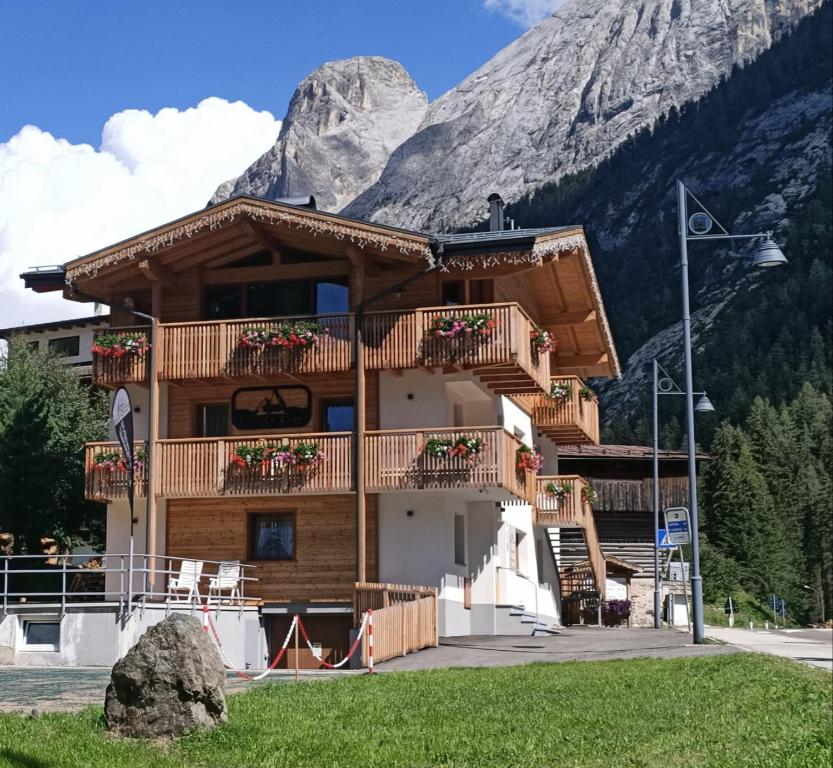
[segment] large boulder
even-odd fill
[[[225,674],[222,661],[213,643],[197,618],[174,614],[146,631],[132,649],[114,665],[105,700],[105,715],[108,729],[129,737],[160,738],[178,736],[190,729],[215,727],[226,720],[225,695]]]

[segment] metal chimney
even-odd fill
[[[502,231],[504,228],[504,202],[499,194],[493,192],[487,199],[489,206],[489,231]]]

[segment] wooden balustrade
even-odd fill
[[[307,433],[290,435],[278,434],[249,437],[196,438],[161,440],[157,445],[159,470],[154,482],[157,496],[170,498],[233,496],[256,496],[278,494],[336,494],[353,492],[352,461],[352,433]],[[392,430],[367,433],[365,437],[365,474],[367,493],[401,490],[481,489],[498,490],[497,498],[532,503],[535,495],[534,475],[530,471],[517,472],[517,451],[523,443],[500,426],[427,430]],[[279,459],[254,462],[249,466],[236,458],[237,448],[288,446],[292,451],[302,443],[315,443],[324,457],[307,467],[282,463]],[[87,498],[112,498],[105,493],[116,493],[127,478],[114,471],[110,481],[105,482],[104,471],[93,468],[93,452],[105,447],[117,448],[117,443],[95,443],[87,447]],[[428,455],[422,450],[427,440],[434,438],[453,440],[463,436],[481,439],[482,451],[468,460],[458,457],[437,457]]]
[[[115,387],[127,383],[143,383],[147,381],[147,373],[149,348],[143,351],[125,354],[120,357],[108,356],[93,352],[92,361],[93,380],[98,385],[106,387]],[[150,341],[150,332],[148,327],[138,326],[127,327],[116,327],[98,331],[94,335],[94,344],[101,336],[125,333],[143,333]]]
[[[551,398],[548,394],[516,397],[522,406],[531,412],[532,420],[537,430],[559,444],[577,445],[582,444],[598,444],[600,440],[599,413],[597,397],[586,399],[580,395],[584,383],[578,376],[558,376],[552,378],[550,386],[559,386],[567,388],[568,392],[564,398]]]
[[[164,340],[159,377],[164,380],[193,379],[210,379],[291,373],[297,374],[348,370],[350,366],[353,330],[353,316],[345,314],[280,318],[262,318],[169,324],[161,325]],[[298,321],[311,321],[321,326],[322,331],[311,346],[289,348],[278,346],[253,348],[240,345],[246,328],[276,329],[280,324],[291,324]]]
[[[366,434],[365,453],[365,471],[367,491],[372,492],[425,489],[433,490],[468,488],[502,489],[505,496],[531,502],[532,484],[527,473],[518,473],[516,469],[516,451],[523,443],[500,427],[462,427],[450,429],[373,431]],[[430,439],[455,440],[461,437],[480,439],[482,443],[481,453],[465,458],[461,457],[431,456],[423,450]]]
[[[470,368],[490,387],[502,394],[542,392],[549,389],[550,354],[536,355],[530,338],[535,324],[519,304],[499,303],[368,313],[364,315],[363,332],[365,367],[369,370],[401,370],[421,367]],[[161,380],[217,380],[288,373],[303,374],[348,371],[354,363],[353,345],[355,316],[351,314],[243,319],[159,324],[158,328],[159,376]],[[268,331],[298,321],[316,321],[323,329],[313,345],[288,348],[281,346],[250,347],[240,344],[246,328],[261,328]],[[110,387],[126,382],[146,380],[146,355],[142,353],[118,358],[103,358],[96,354],[95,382]],[[432,324],[438,317],[453,318],[475,314],[487,315],[495,324],[488,335],[439,338],[432,332]]]
[[[115,442],[92,442],[85,445],[85,497],[92,500],[107,501],[127,496],[128,486],[127,470],[108,466],[96,462],[96,455],[103,453],[117,453],[121,456],[121,450],[119,444]],[[137,465],[134,477],[134,496],[139,497],[145,497],[147,488],[147,461],[141,461]],[[144,442],[135,442],[134,450],[142,449],[146,447]]]
[[[157,494],[170,498],[226,496],[257,496],[279,494],[325,494],[348,493],[352,490],[351,462],[352,456],[352,436],[348,433],[273,435],[244,438],[209,438],[160,440],[159,475],[156,481]],[[287,464],[275,459],[242,466],[235,460],[237,448],[247,446],[288,446],[292,450],[302,443],[315,443],[323,455],[320,461],[307,466]]]
[[[373,640],[374,664],[428,647],[436,647],[438,643],[438,614],[437,589],[428,587],[373,583],[356,583],[354,590],[354,619],[357,626],[367,609],[373,609]],[[368,665],[368,633],[364,634],[362,645],[363,664]]]
[[[591,487],[583,477],[576,475],[563,475],[561,476],[540,476],[535,479],[537,489],[534,510],[534,519],[537,524],[548,527],[559,527],[578,528],[582,530],[587,548],[589,563],[598,592],[604,598],[606,575],[606,565],[603,552],[600,545],[591,505],[584,497]],[[546,489],[551,485],[555,486],[554,492]]]

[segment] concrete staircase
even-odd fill
[[[558,634],[557,624],[548,617],[536,617],[534,607],[530,610],[523,604],[515,605],[496,605],[495,610],[495,630],[497,635],[541,636]]]

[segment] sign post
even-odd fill
[[[733,599],[730,595],[726,601],[724,609],[729,618],[729,626],[731,629],[734,625],[734,606]]]
[[[128,550],[128,582],[127,609],[129,615],[132,608],[134,541],[134,499],[135,455],[133,437],[133,410],[129,394],[125,387],[121,387],[116,391],[111,408],[111,422],[122,451],[127,472],[127,491],[130,519]]]

